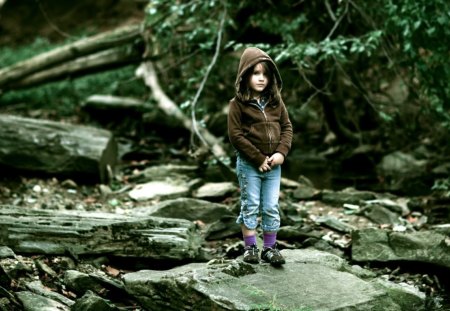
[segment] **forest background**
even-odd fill
[[[402,0],[377,0],[364,3],[350,0],[302,1],[133,1],[79,1],[75,4],[56,1],[0,1],[0,68],[5,68],[40,54],[103,32],[128,25],[139,25],[141,36],[123,48],[139,52],[139,58],[94,70],[68,74],[55,81],[40,81],[32,85],[21,84],[19,80],[1,84],[0,107],[1,112],[76,123],[87,122],[79,104],[95,93],[136,98],[145,102],[147,112],[157,108],[156,101],[147,87],[135,74],[137,66],[144,60],[154,62],[162,89],[193,123],[192,133],[171,132],[155,125],[149,132],[139,126],[132,115],[123,117],[119,126],[113,122],[101,125],[113,130],[117,136],[131,141],[142,150],[149,147],[149,137],[158,137],[160,143],[185,148],[190,156],[198,154],[205,142],[196,128],[205,128],[221,139],[227,150],[227,157],[202,156],[212,164],[233,165],[233,152],[226,136],[226,109],[228,101],[234,94],[234,81],[240,54],[245,46],[257,46],[268,52],[278,64],[284,81],[283,97],[288,107],[295,131],[294,146],[285,173],[294,179],[303,174],[322,187],[340,188],[347,186],[380,190],[390,190],[378,168],[384,156],[394,152],[412,155],[415,160],[426,160],[427,165],[408,178],[422,182],[394,188],[406,195],[435,193],[450,197],[450,177],[446,173],[434,174],[430,170],[450,161],[450,57],[450,11],[448,1]]]

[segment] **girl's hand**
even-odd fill
[[[276,152],[267,160],[268,164],[272,167],[276,165],[282,165],[284,162],[284,155],[278,152]]]
[[[263,163],[264,164],[261,164],[259,168],[258,168],[260,172],[265,172],[271,170],[271,166],[269,162],[269,157],[266,157],[266,158]]]

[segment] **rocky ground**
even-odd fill
[[[132,180],[145,169],[146,163],[131,162],[121,167],[115,180],[109,185],[83,183],[68,179],[60,179],[53,177],[7,175],[0,182],[0,207],[14,206],[28,209],[92,211],[126,214],[129,210],[141,206],[146,206],[157,203],[156,201],[142,201],[130,199],[129,192],[136,183]],[[54,256],[17,254],[10,256],[3,250],[1,266],[11,282],[8,286],[15,292],[30,286],[30,281],[40,281],[43,286],[70,299],[76,298],[81,292],[77,292],[76,282],[69,288],[70,281],[60,281],[67,278],[66,271],[72,269],[88,275],[94,271],[101,272],[111,280],[103,281],[103,285],[114,279],[119,280],[124,273],[145,268],[145,263],[132,261],[115,261],[103,256],[92,258],[74,258],[70,256]],[[328,223],[328,216],[335,216],[340,219],[345,218],[349,226],[360,228],[375,225],[369,219],[351,213],[351,204],[339,209],[313,200],[302,207],[307,206],[303,216],[300,211],[302,228],[310,227],[320,231],[323,239],[307,239],[300,243],[293,243],[280,239],[280,249],[293,249],[310,247],[336,254],[348,260],[351,241],[350,235],[337,231],[335,225]],[[388,264],[369,264],[365,266],[387,280],[398,282],[405,282],[418,288],[429,295],[429,305],[436,310],[444,310],[445,301],[443,295],[445,288],[439,271],[422,269],[414,265],[390,263]],[[213,258],[235,258],[241,254],[242,248],[239,236],[207,242],[204,246]],[[125,298],[118,302],[114,294],[118,289],[110,285],[96,291],[104,298],[115,300],[115,306],[121,307],[127,310],[141,310],[136,302]],[[299,201],[294,200],[288,186],[282,192],[282,207],[285,213],[299,205]],[[233,208],[238,201],[238,192],[221,198],[220,202]],[[421,226],[420,221],[422,214],[413,213],[404,218],[412,225]],[[11,308],[11,303],[5,303],[6,308]],[[18,303],[13,308],[21,310]],[[293,223],[297,218],[288,218]],[[205,225],[199,221],[200,228]],[[11,302],[17,299],[9,297]]]

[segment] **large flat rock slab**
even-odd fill
[[[124,281],[127,291],[138,299],[148,310],[299,310],[310,311],[364,310],[371,311],[402,310],[399,304],[391,297],[386,289],[372,281],[367,270],[352,268],[337,256],[317,251],[301,250],[282,250],[288,262],[278,269],[266,264],[252,265],[244,263],[240,259],[224,263],[208,264],[191,264],[164,271],[143,270],[124,275]],[[420,304],[420,299],[413,295],[410,300]]]

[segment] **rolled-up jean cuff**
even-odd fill
[[[277,232],[279,230],[279,226],[270,226],[272,227],[268,226],[262,226],[262,230],[265,232]]]
[[[239,216],[236,221],[236,223],[242,225],[242,224],[249,230],[255,230],[257,228],[258,222],[254,222],[256,223],[254,225],[250,225],[249,227],[248,222],[246,223],[243,218],[242,216]]]

